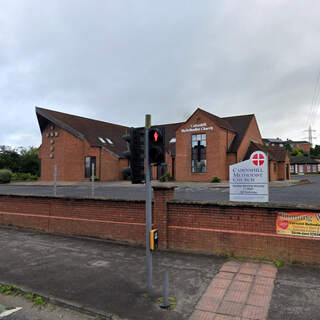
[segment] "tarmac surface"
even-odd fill
[[[269,203],[275,203],[320,205],[320,175],[294,176],[290,181],[274,181],[269,183]],[[229,184],[226,180],[219,183],[181,182],[174,182],[169,184],[176,186],[174,198],[178,200],[222,201],[225,202],[229,201]],[[145,185],[132,185],[130,181],[117,181],[115,182],[95,182],[94,195],[96,197],[108,198],[145,199]],[[51,182],[34,181],[32,182],[15,182],[8,185],[0,185],[0,194],[20,194],[47,195],[51,196],[55,193]],[[58,182],[57,195],[60,196],[91,197],[91,186],[90,182]],[[300,180],[304,180],[308,184],[301,184]],[[155,184],[160,182],[152,182]]]
[[[0,294],[0,319],[7,320],[97,320],[96,316],[83,313],[70,309],[48,303],[44,305],[36,305],[24,297],[4,294]],[[2,306],[7,309],[2,313]]]
[[[112,315],[116,315],[123,319],[186,319],[192,312],[194,307],[213,277],[218,271],[225,259],[217,257],[158,251],[153,256],[153,289],[151,295],[146,296],[145,248],[121,245],[98,240],[74,238],[13,229],[0,227],[0,245],[2,249],[0,264],[0,283],[12,284],[29,292],[34,292],[46,297],[53,297],[72,305],[76,305],[106,316],[109,320]],[[161,310],[157,299],[162,296],[162,289],[163,273],[167,267],[169,274],[169,296],[177,299],[177,306],[173,311]]]
[[[203,312],[201,301],[212,288],[212,282],[223,273],[230,279],[246,282],[242,275],[251,275],[254,282],[260,277],[275,279],[272,285],[273,290],[271,298],[259,299],[261,304],[269,300],[270,304],[267,320],[285,319],[292,320],[320,320],[320,266],[285,265],[272,275],[261,274],[262,269],[275,268],[272,264],[265,262],[249,262],[229,259],[222,257],[160,251],[155,252],[153,256],[153,287],[151,295],[146,296],[145,248],[122,245],[95,239],[69,237],[4,227],[0,227],[0,245],[2,249],[0,261],[0,284],[12,284],[28,292],[33,292],[57,302],[62,302],[79,310],[90,310],[109,319],[189,319],[197,310]],[[224,303],[215,311],[211,311],[211,318],[198,316],[198,319],[226,320],[233,319],[262,319],[252,313],[243,313],[252,305],[247,294],[240,313],[231,315]],[[169,273],[169,296],[176,298],[177,304],[173,311],[159,308],[158,298],[162,296],[162,287],[163,273],[166,268]],[[225,296],[227,301],[234,299],[244,299],[232,292]],[[239,265],[236,269],[228,269],[228,265]]]

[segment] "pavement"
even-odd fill
[[[222,181],[218,183],[204,182],[190,182],[186,181],[182,182],[175,181],[173,182],[165,182],[165,184],[170,186],[174,186],[178,188],[229,188],[229,181]],[[94,183],[95,187],[131,187],[135,188],[144,187],[144,184],[132,184],[131,181],[95,181]],[[297,178],[289,180],[277,181],[273,181],[269,182],[269,187],[286,187],[296,185],[303,183],[308,183],[308,179],[301,176]],[[8,185],[17,186],[53,186],[53,181],[37,181],[13,181]],[[87,187],[91,186],[92,182],[90,181],[57,181],[57,186],[65,187],[68,186],[80,186]],[[153,180],[152,185],[164,184],[157,180]]]
[[[16,296],[10,295],[0,294],[0,319],[9,320],[57,320],[61,319],[66,320],[97,320],[97,317],[94,315],[90,315],[73,310],[72,309],[59,306],[49,303],[40,306],[36,305],[27,299],[21,296]],[[6,311],[1,312],[3,307]]]
[[[275,280],[277,272],[277,268],[271,263],[259,263],[235,261],[227,261],[221,268],[219,272],[213,279],[205,292],[197,304],[194,311],[189,320],[209,319],[212,320],[248,320],[253,319],[266,320],[267,318]]]
[[[156,251],[153,257],[153,286],[150,294],[146,295],[145,248],[123,245],[95,239],[61,236],[5,227],[0,227],[0,245],[2,249],[0,260],[0,283],[13,285],[27,292],[32,292],[49,299],[52,305],[59,304],[82,313],[86,311],[104,319],[144,319],[229,320],[241,319],[296,320],[304,319],[313,320],[320,319],[320,267],[316,265],[285,265],[277,269],[272,262],[230,259],[223,257],[162,251]],[[176,298],[176,307],[172,310],[160,309],[158,298],[162,296],[162,282],[165,269],[169,271],[169,296]],[[37,317],[32,319],[46,319]]]

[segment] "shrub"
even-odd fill
[[[215,176],[214,176],[211,181],[211,183],[219,183],[221,180],[219,177]]]
[[[0,183],[9,183],[11,181],[12,173],[10,170],[6,169],[0,169]]]
[[[13,173],[12,175],[12,179],[13,181],[20,180],[37,180],[38,178],[38,176],[37,175],[33,175],[30,173],[21,173],[17,172],[19,173]]]
[[[173,178],[169,172],[167,172],[167,173],[159,178],[159,180],[160,182],[173,181]]]
[[[131,179],[131,175],[126,172],[123,171],[123,180],[128,181],[132,180]],[[125,169],[127,169],[126,167]]]

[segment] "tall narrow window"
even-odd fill
[[[90,178],[92,175],[92,164],[94,164],[94,175],[96,175],[96,157],[92,157],[88,156],[86,157],[85,158],[85,178]]]
[[[205,173],[206,171],[206,134],[199,134],[195,135],[192,135],[192,142],[191,140],[192,147],[192,157],[191,161],[192,169],[192,173]]]

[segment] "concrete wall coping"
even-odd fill
[[[88,196],[88,197],[79,196],[79,197],[75,196],[71,196],[57,195],[58,196],[50,195],[41,195],[21,194],[0,194],[0,197],[24,198],[28,198],[49,199],[57,199],[68,200],[85,201],[89,201],[87,200],[94,201],[98,201],[119,202],[124,202],[145,203],[145,200],[139,199],[129,199],[113,198],[95,197],[93,198]]]
[[[249,208],[262,208],[278,210],[280,209],[285,210],[297,210],[302,211],[300,210],[316,211],[320,212],[320,206],[301,204],[297,204],[275,203],[269,203],[247,202],[228,202],[206,201],[201,201],[179,200],[169,200],[168,203],[170,204],[185,205],[210,206],[228,207]]]
[[[160,182],[158,183],[152,184],[152,188],[155,190],[171,190],[176,188],[178,186],[176,185],[175,185],[169,182],[168,183],[164,182]]]

